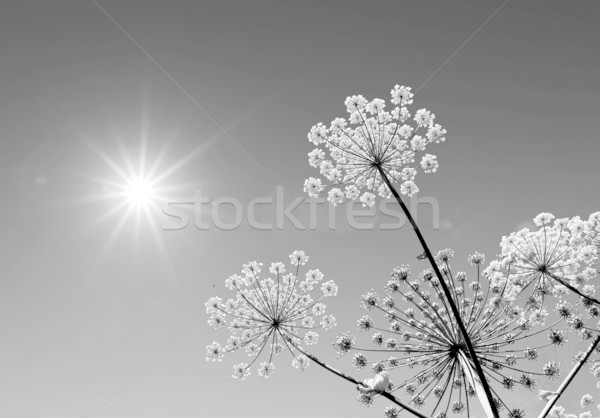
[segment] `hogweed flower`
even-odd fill
[[[578,228],[582,235],[588,242],[596,247],[600,247],[600,211],[593,213],[589,215],[588,219],[584,224],[582,221]]]
[[[565,408],[561,406],[556,406],[552,408],[549,413],[549,416],[553,418],[564,418],[565,414]]]
[[[385,198],[394,197],[410,223],[423,249],[424,257],[428,259],[437,277],[472,360],[476,373],[479,377],[493,418],[499,417],[493,397],[483,371],[451,294],[427,244],[406,204],[402,200],[401,195],[411,196],[419,190],[414,180],[418,171],[414,166],[416,153],[425,151],[426,146],[432,142],[438,143],[445,141],[446,130],[434,123],[435,115],[425,109],[418,110],[413,118],[416,128],[406,123],[411,116],[407,106],[413,103],[413,95],[410,88],[396,85],[392,92],[392,104],[397,105],[390,114],[384,110],[385,102],[379,98],[369,102],[362,96],[353,96],[346,99],[347,110],[350,116],[348,127],[346,120],[339,118],[333,121],[329,129],[321,123],[314,126],[308,136],[309,140],[317,146],[324,144],[325,149],[329,151],[329,158],[323,149],[318,148],[309,153],[309,164],[318,167],[329,183],[325,185],[319,177],[306,179],[304,190],[311,196],[315,196],[328,187],[328,199],[334,205],[342,203],[346,197],[351,200],[360,200],[364,206],[373,206],[376,198],[375,192]],[[420,165],[425,173],[437,172],[438,164],[435,155],[427,154],[421,158]],[[400,183],[399,193],[393,183]],[[424,129],[428,131],[423,138]]]
[[[590,214],[587,221],[582,220],[576,216],[570,220],[570,225],[572,236],[572,245],[577,246],[580,256],[588,267],[582,272],[583,280],[590,281],[592,275],[596,277],[600,270],[600,211]],[[595,289],[591,289],[591,293],[595,293]]]
[[[221,361],[225,354],[244,351],[253,359],[248,363],[244,362],[234,365],[233,378],[243,380],[249,375],[251,366],[263,358],[262,362],[258,365],[258,374],[266,378],[270,377],[276,369],[273,360],[281,352],[288,351],[293,355],[292,364],[296,369],[305,370],[309,364],[309,358],[297,349],[301,344],[312,345],[318,342],[319,335],[316,330],[330,330],[336,326],[335,317],[326,313],[326,306],[322,300],[337,295],[338,287],[333,280],[325,280],[324,275],[317,269],[311,269],[302,275],[300,269],[308,262],[308,256],[302,251],[294,251],[290,256],[291,270],[287,272],[285,264],[277,261],[269,267],[270,277],[261,279],[262,264],[255,261],[244,264],[241,273],[230,276],[225,282],[225,286],[235,293],[235,297],[225,300],[216,296],[209,299],[205,304],[209,325],[216,329],[227,327],[231,333],[225,345],[214,342],[207,347],[207,361]]]
[[[593,418],[594,416],[591,411],[587,411],[579,413],[580,414],[574,413],[568,413],[564,407],[560,406],[556,406],[549,412],[547,416],[551,418]],[[584,407],[582,402],[582,408],[586,408]],[[588,394],[583,396],[589,396]]]
[[[371,347],[359,347],[352,336],[342,335],[336,344],[346,352],[354,351],[353,364],[359,370],[369,367],[376,373],[401,371],[402,382],[395,385],[392,392],[402,390],[412,398],[409,404],[417,408],[429,403],[440,417],[447,416],[450,410],[454,413],[471,412],[470,399],[475,396],[486,398],[471,357],[437,278],[430,269],[424,271],[415,279],[409,266],[404,265],[395,269],[386,287],[387,295],[382,297],[372,290],[363,296],[361,306],[370,313],[358,319],[357,326],[360,331],[372,332]],[[537,376],[556,377],[559,372],[558,365],[550,361],[539,371],[526,370],[520,363],[537,361],[541,347],[563,343],[561,333],[552,329],[561,319],[549,326],[544,325],[548,314],[544,309],[520,308],[513,304],[513,297],[506,292],[506,287],[482,282],[480,268],[484,258],[482,254],[477,253],[469,257],[469,262],[477,267],[477,278],[471,281],[465,272],[454,273],[450,266],[453,251],[444,250],[437,253],[435,258],[453,297],[488,382],[492,388],[497,406],[505,406],[510,416],[522,417],[522,411],[509,409],[498,395],[498,389],[511,390],[520,387],[530,390],[535,389]],[[529,337],[550,331],[546,344],[534,346],[527,344]],[[372,311],[383,314],[388,324],[380,326],[372,317]],[[372,360],[364,353],[378,353],[379,357]]]
[[[523,410],[519,409],[514,409],[508,413],[508,418],[523,418],[525,417],[525,413]]]
[[[325,280],[323,274],[317,269],[308,270],[303,276],[299,271],[308,261],[308,256],[302,251],[294,251],[290,256],[291,271],[286,273],[286,267],[282,262],[272,263],[269,269],[270,277],[261,280],[262,263],[254,261],[243,265],[242,275],[235,274],[226,279],[225,286],[236,294],[233,298],[224,301],[219,297],[212,297],[205,303],[206,311],[209,315],[208,324],[215,328],[227,327],[231,333],[224,348],[217,341],[207,346],[206,361],[222,361],[225,354],[244,351],[253,359],[248,363],[244,362],[235,364],[232,378],[243,380],[250,375],[250,368],[262,358],[263,360],[258,366],[258,374],[266,378],[270,377],[276,369],[274,358],[287,349],[292,355],[292,367],[304,371],[311,362],[355,385],[366,385],[356,379],[328,365],[306,350],[305,346],[317,343],[319,335],[315,330],[330,330],[336,326],[336,319],[327,313],[323,299],[337,295],[338,287],[333,280]],[[388,382],[383,373],[374,380],[371,389],[376,393],[392,401],[400,408],[411,413],[418,418],[428,418],[386,391]],[[372,403],[372,397],[362,393],[363,402],[366,406]],[[342,349],[353,342],[340,342]]]
[[[399,183],[401,194],[411,196],[419,190],[415,182],[418,171],[426,173],[436,173],[439,164],[435,155],[425,152],[428,145],[445,141],[446,130],[434,122],[436,116],[426,109],[418,109],[413,116],[407,107],[413,103],[413,94],[410,87],[396,85],[391,91],[391,102],[395,107],[390,111],[385,111],[386,101],[376,98],[369,102],[361,95],[350,96],[345,100],[346,109],[349,115],[348,119],[335,118],[328,127],[321,123],[313,126],[308,135],[309,141],[317,147],[307,155],[309,163],[312,167],[318,168],[325,181],[320,178],[310,177],[304,182],[304,191],[310,196],[316,197],[323,191],[328,189],[327,198],[334,206],[347,200],[360,201],[364,206],[373,207],[377,195],[389,199],[392,195],[383,177],[383,173],[393,182]],[[419,163],[414,162],[418,155],[422,155]]]
[[[585,408],[594,403],[593,396],[589,394],[584,394],[586,395],[583,395],[580,401],[580,404],[582,408]]]
[[[594,233],[595,229],[600,229],[600,215],[593,214],[588,222],[582,221],[579,217],[556,219],[552,214],[544,212],[533,218],[538,229],[533,231],[525,228],[502,238],[500,258],[491,262],[484,272],[493,283],[506,283],[511,292],[527,295],[527,304],[542,305],[546,297],[562,297],[571,292],[580,297],[580,305],[586,309],[589,317],[594,318],[600,317],[600,303],[595,296],[596,290],[593,278],[597,277],[598,271],[596,267],[600,253],[600,240],[596,244],[597,237]],[[571,328],[581,332],[586,338],[590,336],[577,310],[561,300],[557,306],[557,313],[570,321]]]

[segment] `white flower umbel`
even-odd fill
[[[492,261],[484,272],[493,283],[505,283],[513,294],[526,294],[530,305],[541,305],[548,296],[562,297],[569,293],[579,296],[581,304],[587,311],[586,317],[597,320],[600,315],[600,303],[596,296],[596,283],[598,276],[598,261],[600,253],[600,243],[597,230],[600,230],[600,215],[592,214],[587,222],[578,217],[557,219],[551,213],[543,212],[533,219],[538,229],[532,230],[525,228],[503,237],[500,244],[501,252],[499,259]],[[570,320],[572,328],[581,332],[586,339],[592,336],[583,325],[583,318],[573,309],[561,302],[557,307],[558,314]]]
[[[340,198],[342,189],[347,199],[360,201],[365,206],[373,207],[377,193],[384,198],[395,198],[411,225],[423,249],[424,256],[431,264],[435,274],[441,282],[442,289],[473,361],[476,373],[479,377],[489,406],[489,417],[500,418],[481,366],[462,320],[430,250],[411,213],[400,195],[410,196],[418,192],[415,180],[419,165],[426,174],[436,172],[438,168],[437,158],[432,154],[425,154],[417,164],[417,156],[424,152],[429,144],[445,141],[446,130],[434,123],[435,115],[425,109],[416,110],[412,123],[407,123],[411,117],[408,107],[414,101],[410,87],[396,85],[392,91],[392,104],[396,106],[391,112],[385,112],[385,102],[379,98],[369,102],[361,95],[346,98],[346,107],[350,116],[348,121],[337,117],[328,128],[321,123],[313,126],[307,138],[318,147],[323,145],[329,155],[320,147],[309,153],[309,164],[319,169],[327,183],[312,177],[306,180],[304,188],[309,195],[316,196],[326,188],[330,189],[328,196],[331,203],[336,205],[344,201]],[[399,184],[399,194],[395,184]]]
[[[319,335],[316,330],[329,330],[336,326],[335,317],[326,313],[324,299],[337,295],[338,287],[333,280],[324,281],[324,275],[317,268],[302,273],[301,269],[308,261],[308,256],[302,251],[294,251],[290,256],[291,267],[289,273],[282,262],[272,263],[268,270],[269,277],[261,278],[262,264],[255,261],[244,264],[240,275],[236,274],[228,278],[225,282],[226,287],[235,293],[233,298],[225,300],[216,296],[209,299],[205,305],[209,318],[208,323],[215,329],[227,327],[231,333],[224,348],[217,341],[207,347],[207,360],[222,361],[225,354],[244,351],[253,359],[248,363],[239,363],[234,366],[233,378],[243,380],[250,374],[250,368],[261,356],[263,360],[258,367],[258,375],[268,378],[275,372],[274,358],[283,351],[288,351],[293,355],[292,364],[296,369],[305,370],[309,364],[309,358],[297,350],[301,344],[310,345],[317,343]]]
[[[232,378],[244,381],[250,374],[250,370],[254,363],[258,363],[257,374],[265,378],[271,377],[277,369],[274,363],[275,357],[284,351],[290,352],[292,356],[292,366],[304,372],[311,362],[357,386],[363,384],[356,379],[328,365],[306,350],[305,346],[316,344],[319,338],[318,330],[332,330],[337,324],[334,316],[327,313],[323,300],[337,295],[338,287],[333,280],[325,280],[324,274],[319,269],[311,269],[302,274],[300,270],[308,261],[308,256],[302,251],[295,251],[289,256],[291,267],[289,273],[284,263],[278,262],[272,263],[269,268],[270,277],[261,279],[262,263],[253,261],[243,265],[241,273],[230,276],[225,282],[225,286],[235,293],[234,297],[226,300],[219,297],[212,297],[205,303],[206,311],[209,316],[208,323],[215,329],[227,327],[231,333],[224,348],[217,341],[206,347],[206,361],[221,362],[225,354],[245,351],[252,359],[249,363],[243,362],[235,364]],[[428,418],[386,391],[387,385],[378,380],[372,389],[379,395],[388,399],[404,410],[419,418]]]
[[[471,397],[476,395],[485,403],[485,397],[471,357],[437,279],[432,270],[425,270],[415,279],[408,265],[395,268],[386,287],[388,295],[381,297],[373,291],[363,294],[361,306],[369,312],[358,320],[357,326],[359,330],[373,333],[370,339],[372,346],[358,347],[353,339],[347,336],[344,345],[340,336],[337,347],[340,352],[357,351],[352,360],[357,370],[369,367],[376,373],[387,372],[400,378],[391,393],[402,390],[411,397],[410,404],[417,409],[429,405],[432,414],[441,412],[448,415],[451,409],[454,413],[472,413]],[[538,360],[540,347],[551,345],[561,345],[564,341],[563,334],[552,329],[558,322],[549,325],[545,324],[547,312],[541,309],[515,307],[512,297],[506,293],[506,286],[491,285],[481,278],[480,269],[485,257],[477,252],[467,259],[477,268],[476,276],[471,280],[465,272],[452,272],[450,264],[453,254],[452,250],[442,250],[434,256],[453,295],[453,301],[459,308],[461,317],[498,405],[506,408],[512,416],[519,416],[519,410],[511,410],[499,395],[500,390],[533,389],[536,385],[536,376],[556,377],[559,371],[553,362],[536,369],[523,365]],[[549,344],[531,342],[531,337],[548,331]],[[382,324],[371,318],[376,313],[383,314],[387,323]]]
[[[322,191],[328,189],[327,199],[334,205],[342,203],[345,199],[359,201],[365,206],[374,206],[376,194],[384,198],[391,198],[392,194],[382,176],[386,175],[392,183],[398,183],[402,194],[411,196],[419,190],[415,182],[415,178],[420,168],[424,173],[435,173],[439,165],[436,155],[423,153],[430,144],[444,142],[446,130],[434,122],[436,116],[426,109],[417,110],[413,116],[408,108],[413,102],[413,94],[410,87],[396,85],[391,92],[391,102],[394,107],[387,112],[385,100],[375,98],[369,102],[362,95],[349,96],[345,102],[348,118],[335,118],[328,127],[321,123],[313,126],[308,135],[309,141],[317,147],[308,154],[309,165],[318,169],[323,179],[311,177],[305,180],[304,191],[315,198]]]

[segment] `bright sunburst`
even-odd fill
[[[157,229],[156,214],[160,212],[160,207],[166,200],[165,194],[179,186],[170,182],[169,176],[184,164],[186,159],[180,160],[173,164],[165,165],[166,147],[153,158],[149,158],[146,141],[142,139],[139,149],[132,151],[119,144],[120,152],[112,157],[94,146],[94,150],[110,169],[104,176],[94,179],[101,184],[104,193],[100,196],[100,200],[110,201],[112,207],[99,221],[114,217],[118,218],[117,232],[127,223],[133,221],[137,226],[143,221],[152,229]]]
[[[139,178],[132,178],[127,183],[124,191],[125,197],[130,204],[137,207],[146,207],[154,202],[152,201],[158,197],[153,181],[150,179],[141,177]]]
[[[161,148],[152,147],[144,131],[137,146],[126,146],[124,141],[116,141],[117,149],[105,150],[100,148],[91,141],[85,141],[100,160],[104,162],[104,168],[98,165],[93,174],[89,171],[83,175],[94,183],[96,191],[76,199],[82,203],[93,203],[103,209],[101,215],[91,221],[86,230],[91,233],[95,233],[101,228],[109,233],[102,249],[98,254],[99,262],[125,230],[132,230],[133,234],[126,241],[131,238],[135,239],[134,248],[143,243],[153,243],[165,256],[167,252],[163,242],[162,225],[165,220],[162,213],[163,207],[175,196],[190,195],[197,185],[197,181],[182,183],[172,175],[200,156],[215,138],[211,138],[190,152],[186,152],[184,157],[168,160],[169,149],[175,138],[161,140]],[[150,240],[141,237],[150,236]]]

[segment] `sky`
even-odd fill
[[[523,226],[542,210],[562,216],[587,215],[600,209],[598,190],[600,59],[598,52],[600,6],[596,1],[512,0],[326,1],[56,1],[5,1],[0,4],[0,228],[0,416],[10,418],[49,417],[196,417],[205,415],[280,417],[328,416],[380,417],[386,404],[379,399],[370,410],[357,405],[353,386],[313,366],[300,374],[282,357],[276,375],[267,381],[256,376],[242,383],[230,379],[233,358],[219,364],[205,362],[205,346],[226,336],[208,327],[202,304],[215,293],[225,297],[224,280],[251,258],[264,262],[285,261],[292,250],[304,249],[310,257],[310,268],[318,268],[340,285],[340,293],[328,308],[338,319],[338,331],[355,330],[361,294],[384,283],[395,265],[417,262],[418,244],[409,227],[359,229],[347,223],[345,206],[335,209],[336,227],[329,228],[330,209],[320,202],[312,227],[308,199],[292,210],[301,226],[276,213],[303,196],[303,179],[318,174],[307,164],[306,155],[312,148],[305,137],[312,125],[345,115],[344,98],[355,93],[386,99],[395,83],[413,86],[416,106],[430,108],[448,131],[447,141],[431,149],[441,163],[437,174],[420,176],[416,215],[432,249],[453,248],[461,261],[474,251],[497,254],[501,237]],[[139,170],[157,180],[156,210],[132,206],[119,192]],[[324,334],[314,352],[336,367],[366,379],[369,373],[352,371],[349,357],[337,359],[330,345],[336,333]],[[544,406],[536,397],[513,394],[509,398],[532,416]],[[568,350],[550,350],[545,356],[570,364],[570,355],[586,346],[574,338]],[[357,223],[394,222],[394,217],[372,213]],[[562,404],[576,407],[581,392],[573,388]],[[254,220],[274,227],[256,229],[248,207],[258,197]],[[587,372],[573,386],[593,387]]]

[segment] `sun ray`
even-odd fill
[[[91,232],[94,229],[99,225],[104,222],[110,218],[123,211],[128,205],[126,201],[122,201],[117,205],[113,207],[107,212],[87,226],[83,231],[85,233]]]
[[[166,274],[174,274],[173,266],[168,265],[171,261],[161,233],[159,216],[162,212],[162,204],[169,201],[169,194],[183,187],[188,188],[198,184],[197,180],[193,182],[166,184],[172,176],[201,155],[217,138],[210,138],[173,163],[167,163],[168,153],[175,138],[169,138],[161,144],[157,152],[153,150],[145,133],[140,138],[138,146],[133,150],[120,140],[116,145],[116,153],[112,155],[89,140],[83,140],[109,170],[104,175],[81,173],[84,177],[101,186],[102,192],[80,196],[75,203],[106,203],[110,205],[97,219],[93,219],[82,232],[88,234],[110,221],[113,225],[95,258],[95,266],[107,257],[121,235],[127,230],[131,231],[132,247],[136,252],[146,243],[152,244],[162,260]]]
[[[168,168],[160,174],[156,176],[156,180],[160,181],[173,173],[189,163],[195,158],[216,140],[218,136],[217,135],[212,137],[197,147],[190,153],[173,164]]]
[[[165,142],[165,143],[154,160],[153,164],[148,171],[148,176],[152,178],[157,178],[157,172],[160,166],[163,162],[173,142],[173,138]]]
[[[113,227],[111,232],[109,236],[105,241],[101,247],[100,250],[96,256],[94,264],[97,265],[103,261],[107,255],[110,248],[112,247],[120,233],[124,227],[130,216],[132,209],[130,206],[125,209],[125,214],[120,219],[117,224]]]

